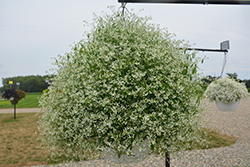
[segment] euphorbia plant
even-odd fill
[[[244,83],[240,83],[233,79],[230,79],[229,77],[226,77],[222,78],[212,82],[208,87],[205,93],[207,97],[210,101],[218,100],[223,102],[227,104],[230,104],[240,100],[241,99],[246,97],[249,96],[248,90],[247,89]]]
[[[40,119],[39,127],[42,137],[43,144],[49,148],[54,155],[65,155],[72,160],[80,160],[98,157],[101,151],[111,148],[115,150],[119,157],[123,154],[131,155],[130,150],[137,144],[139,145],[146,140],[151,151],[164,156],[166,150],[172,153],[191,147],[189,143],[202,142],[201,138],[197,132],[200,127],[199,116],[202,111],[200,103],[203,92],[202,86],[197,69],[197,65],[200,59],[195,57],[195,53],[189,53],[178,48],[190,47],[183,41],[172,39],[172,35],[168,31],[148,22],[149,18],[139,17],[132,13],[126,13],[124,20],[119,13],[115,12],[110,15],[104,14],[100,17],[96,16],[90,32],[86,34],[86,39],[79,42],[73,47],[71,52],[63,56],[58,56],[54,65],[58,67],[57,74],[53,79],[47,96],[42,96],[40,100],[40,107],[45,112]]]

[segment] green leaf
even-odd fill
[[[204,62],[204,57],[201,61],[201,64],[205,63]]]
[[[192,53],[192,58],[194,59],[196,55],[195,53]]]
[[[151,150],[154,150],[155,146],[156,145],[151,144]]]
[[[196,64],[192,71],[192,74],[195,74],[197,71],[197,66]]]
[[[187,73],[187,69],[184,69],[182,73],[184,75],[188,74]]]
[[[100,136],[98,139],[98,143],[100,146],[102,142],[102,138]]]

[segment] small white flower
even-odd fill
[[[197,103],[198,96],[202,96],[202,89],[198,73],[192,74],[192,68],[200,61],[192,57],[190,53],[185,53],[177,48],[190,46],[183,41],[171,39],[171,34],[161,28],[147,22],[149,18],[141,18],[132,13],[126,14],[126,27],[121,21],[118,13],[101,17],[96,16],[92,29],[86,36],[86,40],[82,40],[73,47],[72,51],[64,56],[58,56],[55,64],[58,68],[56,74],[52,79],[52,83],[47,96],[40,99],[40,106],[45,112],[39,122],[43,144],[49,148],[54,155],[64,155],[69,158],[77,161],[99,157],[101,152],[96,150],[106,150],[115,149],[115,153],[132,154],[131,150],[141,143],[146,143],[141,140],[145,138],[148,142],[143,149],[151,149],[150,144],[156,147],[150,151],[164,156],[166,147],[172,153],[188,148],[188,145],[183,145],[183,141],[200,140],[200,136],[194,132],[200,127],[199,117],[204,108]],[[59,90],[64,90],[60,94]]]
[[[223,78],[213,82],[208,86],[206,91],[205,94],[206,96],[210,101],[219,100],[225,103],[227,103],[229,104],[239,100],[248,96],[249,96],[248,90],[244,84],[245,83],[239,83],[234,80],[227,77],[225,77]]]

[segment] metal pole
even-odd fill
[[[16,97],[14,97],[14,119],[16,119]],[[15,84],[13,82],[13,87],[15,91]]]
[[[209,49],[195,48],[185,48],[186,50],[194,50],[201,51],[206,52],[204,51],[213,52],[224,52],[225,53],[229,51],[225,49],[226,50],[220,49]],[[180,49],[184,49],[184,48],[180,48]]]
[[[167,151],[166,150],[165,157],[165,167],[170,167],[170,153]]]
[[[16,119],[16,98],[14,98],[14,119]]]
[[[227,5],[225,4],[231,5],[235,4],[236,5],[249,5],[250,3],[250,1],[248,0],[236,0],[238,1],[234,0],[124,0],[129,3],[175,3],[179,4],[177,3],[186,4],[223,4]],[[120,2],[125,1],[123,0],[118,0],[118,2]]]
[[[220,77],[221,79],[224,71],[224,70],[227,60],[227,54],[228,53],[224,52],[224,57],[222,69]]]

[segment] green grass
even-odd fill
[[[229,146],[235,143],[237,139],[236,137],[230,136],[225,134],[221,134],[215,131],[208,129],[203,129],[202,133],[202,135],[203,133],[202,138],[207,140],[209,143],[207,147],[203,146],[199,146],[199,145],[195,148],[190,149],[190,150],[195,149],[208,149],[222,147]],[[204,133],[205,131],[207,135],[204,135]]]
[[[38,98],[40,98],[42,94],[43,93],[26,93],[26,97],[24,99],[20,100],[16,106],[18,108],[38,108]],[[0,109],[8,108],[12,108],[14,107],[10,102],[9,100],[0,100]]]
[[[5,122],[16,122],[20,120],[18,119],[24,117],[22,116],[16,116],[16,118],[15,120],[12,116],[10,119],[4,120],[2,121]]]
[[[9,119],[11,120],[6,120],[3,122],[16,122],[20,120],[15,119]]]

